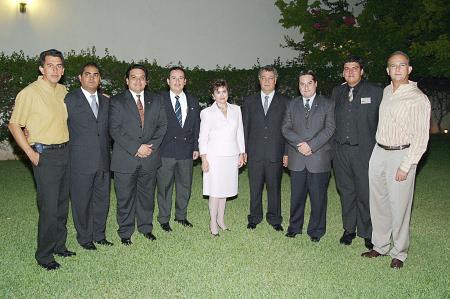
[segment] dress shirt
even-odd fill
[[[182,125],[183,127],[187,116],[187,112],[188,110],[186,94],[182,91],[178,96],[179,96],[179,100],[181,109],[182,117]],[[177,95],[171,91],[170,92],[170,97],[173,109],[174,109],[175,112],[176,99],[175,96]]]
[[[265,96],[269,96],[268,101],[268,110],[269,108],[275,93],[275,90],[272,91],[272,92],[266,95],[262,90],[261,93],[261,97],[262,105],[264,108]]]
[[[88,91],[81,87],[81,89],[86,98],[86,99],[90,106],[91,102],[91,95],[95,95],[96,100],[98,107],[99,105],[99,103],[97,91],[96,92],[92,94]]]
[[[312,105],[316,95],[316,92],[314,95],[309,98],[310,99],[309,103],[310,107],[311,110],[312,106]],[[306,103],[306,99],[308,98],[302,97],[303,99],[303,105],[304,107]]]
[[[401,84],[394,93],[392,83],[384,89],[383,98],[379,110],[379,121],[376,136],[377,143],[387,146],[398,146],[410,144],[409,151],[400,164],[400,169],[406,172],[408,172],[412,164],[417,164],[423,154],[426,150],[429,137],[430,119],[431,107],[430,102],[426,95],[418,88],[415,82],[409,81],[409,84]]]

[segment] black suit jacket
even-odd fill
[[[187,113],[184,125],[183,127],[180,126],[171,102],[170,96],[170,92],[167,91],[161,94],[163,98],[165,110],[167,118],[167,130],[160,147],[160,152],[162,157],[181,159],[192,159],[192,155],[193,151],[198,151],[198,142],[200,123],[200,110],[197,98],[187,93],[185,93],[187,101]]]
[[[167,128],[167,121],[163,103],[161,96],[144,91],[144,125],[142,126],[135,100],[129,90],[126,91],[113,97],[110,103],[109,125],[111,137],[113,138],[114,142],[111,164],[111,170],[124,173],[133,173],[139,164],[145,170],[154,170],[160,166],[161,162],[159,148]],[[148,158],[140,158],[135,156],[139,148],[143,144],[152,144],[153,152]]]
[[[99,109],[97,118],[95,118],[89,103],[82,91],[80,87],[65,95],[65,99],[68,115],[69,141],[70,160],[71,170],[80,173],[93,173],[98,170],[109,171],[110,158],[110,139],[108,129],[109,99],[98,92]]]
[[[276,92],[275,93],[266,115],[264,113],[260,92],[259,92],[244,99],[243,112],[243,120],[246,152],[249,160],[257,160],[255,161],[267,160],[271,162],[281,162],[285,151],[285,141],[282,135],[281,130],[284,116],[289,98]]]
[[[369,161],[373,149],[376,142],[375,138],[378,122],[378,112],[383,94],[383,89],[380,87],[370,82],[364,80],[360,82],[361,85],[358,90],[357,94],[354,94],[353,102],[358,104],[356,127],[359,147],[360,152],[366,161]],[[343,108],[344,102],[348,100],[348,87],[346,83],[338,86],[333,89],[331,98],[335,103],[335,114],[336,120],[339,116],[340,112],[339,110]],[[337,120],[336,125],[335,137],[339,130],[345,129],[338,125],[339,123]],[[370,98],[370,102],[371,103],[366,99]],[[362,98],[366,100],[361,101]]]
[[[305,117],[305,111],[302,96],[298,97],[290,102],[287,109],[282,129],[283,135],[289,144],[288,149],[288,169],[295,171],[301,171],[306,167],[309,172],[316,173],[326,172],[331,170],[331,147],[329,142],[333,135],[335,129],[334,106],[334,102],[329,99],[317,94],[312,104],[308,118]],[[297,151],[297,143],[305,142],[311,147],[312,155],[305,156]]]

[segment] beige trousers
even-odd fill
[[[370,213],[373,228],[372,237],[372,242],[376,251],[382,254],[385,254],[402,261],[406,259],[410,241],[409,234],[410,219],[412,202],[413,198],[416,169],[416,165],[412,166],[405,181],[399,182],[394,179],[399,165],[409,149],[389,151],[375,145],[369,164]]]

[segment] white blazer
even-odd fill
[[[206,108],[201,111],[200,116],[201,121],[200,125],[199,142],[199,147],[200,155],[229,156],[237,155],[241,153],[245,153],[245,144],[241,110],[239,106],[227,103],[227,117],[220,111],[215,101],[211,106]]]

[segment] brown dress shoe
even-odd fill
[[[394,269],[399,269],[403,267],[403,262],[401,260],[394,258],[391,262],[390,267]]]
[[[383,255],[381,254],[375,250],[370,250],[370,251],[362,253],[361,256],[364,257],[371,258],[375,258]]]

